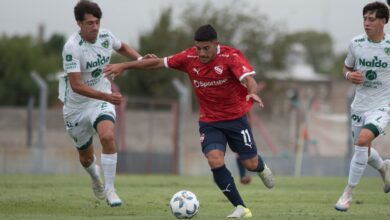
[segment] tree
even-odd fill
[[[193,46],[193,34],[197,27],[208,23],[213,25],[217,30],[220,42],[240,49],[252,63],[259,74],[256,75],[260,78],[269,67],[269,61],[271,53],[271,49],[270,44],[274,31],[268,24],[267,18],[256,11],[247,12],[238,9],[243,6],[233,2],[234,6],[227,6],[220,8],[215,7],[210,3],[200,6],[191,2],[182,12],[180,17],[181,23],[176,26],[172,25],[172,9],[168,8],[163,11],[158,21],[150,31],[141,35],[139,42],[140,46],[139,51],[141,54],[154,53],[161,57],[173,54],[181,51],[189,47]],[[119,83],[122,91],[127,94],[134,96],[145,96],[157,98],[176,98],[177,94],[172,85],[172,79],[175,77],[182,79],[183,81],[187,79],[184,74],[171,70],[165,69],[163,70],[153,70],[153,73],[145,73],[149,71],[132,70],[128,71]]]
[[[61,53],[63,42],[59,36],[54,36],[48,42],[41,45],[34,41],[34,39],[29,36],[17,36],[9,37],[4,35],[0,39],[0,51],[3,51],[0,55],[0,105],[11,105],[22,106],[27,104],[29,97],[33,95],[38,96],[38,87],[32,80],[30,74],[34,70],[44,78],[46,78],[49,74],[57,72],[61,69]],[[49,84],[49,99],[51,103],[57,98],[57,83],[53,82]],[[58,46],[62,43],[61,47]]]

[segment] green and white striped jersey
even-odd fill
[[[62,54],[63,62],[63,67],[66,75],[73,72],[81,72],[83,83],[96,90],[108,93],[111,93],[111,85],[109,80],[104,76],[102,71],[105,65],[109,63],[113,50],[118,50],[121,46],[121,41],[116,38],[110,31],[104,29],[100,29],[95,43],[91,43],[84,41],[78,32],[72,34],[64,46]],[[65,85],[61,90],[59,96],[65,107],[74,108],[83,108],[92,106],[97,100],[73,92],[65,76]]]
[[[366,34],[363,34],[352,39],[350,43],[347,56],[345,60],[345,65],[363,74],[364,80],[363,84],[356,85],[355,97],[351,106],[355,111],[367,111],[389,106],[390,100],[390,36],[386,34],[384,39],[380,42],[375,43],[369,40]]]

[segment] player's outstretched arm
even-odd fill
[[[124,63],[108,64],[103,70],[104,74],[108,77],[114,78],[122,73],[124,70],[129,69],[156,69],[163,68],[164,66],[164,62],[162,58],[151,58],[147,59],[143,59],[138,61],[122,62]]]
[[[248,96],[247,94],[246,99],[247,101],[252,100],[258,104],[259,106],[259,107],[263,108],[264,106],[264,105],[261,99],[257,94],[257,84],[255,80],[252,76],[247,76],[241,81],[246,85],[248,92]]]
[[[68,74],[69,78],[69,82],[71,87],[73,91],[79,94],[87,97],[101,100],[109,102],[115,105],[119,105],[122,101],[123,99],[121,94],[117,92],[114,92],[110,94],[99,91],[92,88],[83,83],[81,78],[82,78],[80,72],[74,72]]]

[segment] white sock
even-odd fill
[[[371,147],[370,152],[370,156],[368,160],[368,164],[374,168],[378,170],[380,170],[383,166],[384,162],[382,158],[381,158],[379,154],[375,149]]]
[[[96,159],[95,155],[93,155],[94,157],[92,163],[91,162],[90,166],[86,167],[85,169],[92,179],[92,180],[100,178],[98,177],[100,176],[96,167]]]
[[[368,162],[368,147],[362,147],[355,145],[355,151],[353,157],[351,161],[349,174],[348,185],[352,187],[354,187],[359,183],[360,179],[363,174]]]
[[[104,174],[105,184],[105,188],[106,190],[115,188],[114,187],[114,182],[116,174],[117,157],[117,153],[113,153],[115,154],[101,154],[101,163]]]

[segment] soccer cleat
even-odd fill
[[[249,208],[245,208],[244,206],[240,205],[238,205],[235,210],[231,214],[226,217],[229,218],[251,218],[252,216],[252,214]]]
[[[343,212],[347,211],[350,206],[352,202],[352,194],[347,192],[348,191],[344,191],[340,198],[338,200],[336,204],[335,205],[335,209],[338,211],[343,211]]]
[[[382,172],[380,172],[381,175],[384,182],[384,192],[386,193],[390,192],[390,160],[388,159],[384,161],[384,166],[383,164]]]
[[[97,179],[93,179],[92,182],[92,188],[95,195],[98,199],[104,199],[105,197],[105,192],[104,185],[101,180],[99,176]],[[98,174],[100,174],[100,168],[97,164],[96,166],[96,169]]]
[[[251,181],[251,176],[245,176],[240,179],[241,184],[245,185],[250,183]]]
[[[264,169],[263,171],[258,173],[258,175],[261,179],[263,183],[266,187],[270,189],[273,188],[274,184],[274,178],[272,172],[267,166],[264,162]]]
[[[118,196],[115,191],[115,189],[108,189],[106,193],[106,200],[108,205],[112,207],[121,206],[122,202],[120,198]]]

